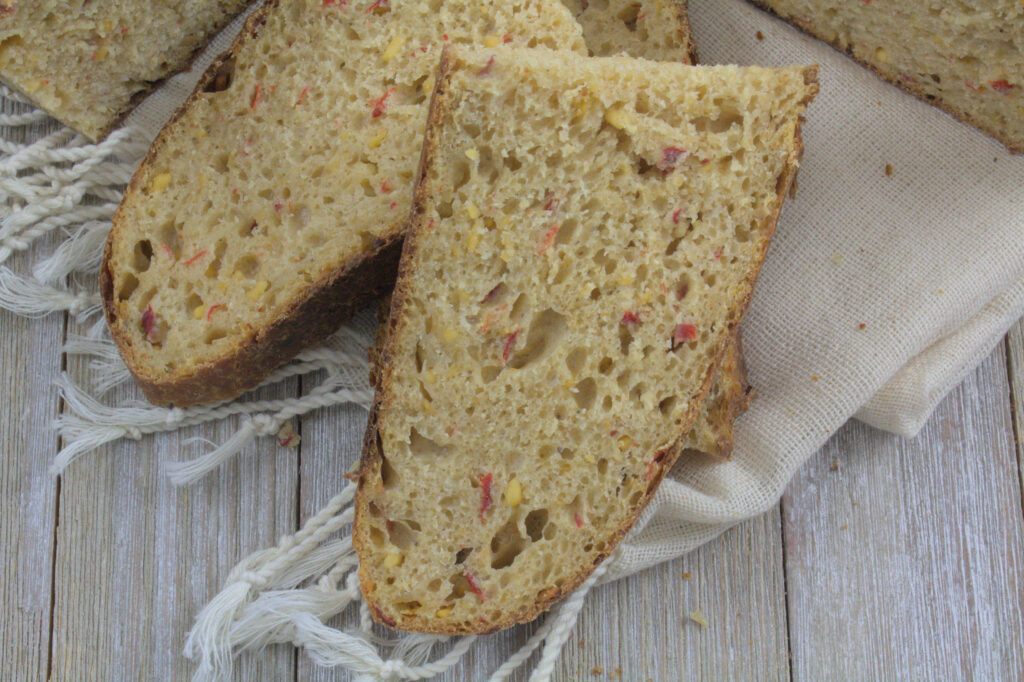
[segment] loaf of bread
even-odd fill
[[[746,306],[798,162],[802,115],[817,90],[815,68],[702,67],[508,49],[446,51],[437,77],[409,231],[403,252],[359,474],[353,541],[359,556],[362,591],[376,619],[398,629],[436,633],[488,632],[529,620],[579,584],[621,540],[678,456]]]
[[[38,0],[0,0],[0,79],[41,108],[95,142],[107,134],[134,105],[164,79],[186,68],[195,54],[203,48],[216,33],[249,4],[252,0],[168,0],[161,2],[140,2],[133,0],[76,1]]]
[[[696,51],[690,31],[685,1],[675,0],[563,0],[581,26],[589,53],[596,56],[610,56],[622,53],[632,56],[658,61],[670,61],[695,64],[697,60]]]
[[[894,84],[993,136],[1015,153],[1024,153],[1024,3],[1019,0],[963,0],[958,2],[889,0],[752,0],[796,26],[841,50]]]
[[[178,406],[230,398],[258,384],[274,368],[337,329],[351,313],[393,286],[437,61],[443,44],[507,44],[584,50],[580,28],[558,0],[526,0],[514,4],[465,0],[425,3],[371,1],[271,0],[251,18],[231,50],[212,66],[193,95],[159,136],[132,180],[115,218],[100,273],[107,323],[125,361],[151,402]]]

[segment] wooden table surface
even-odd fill
[[[918,439],[904,440],[851,421],[801,470],[771,514],[742,524],[687,556],[593,591],[561,660],[555,680],[890,680],[1024,680],[1024,519],[1021,482],[1024,422],[1024,334],[1020,326],[945,400]],[[81,380],[88,370],[80,359],[62,359],[59,346],[80,327],[64,315],[31,321],[0,311],[0,680],[184,680],[192,671],[181,653],[185,635],[199,609],[216,593],[235,561],[293,531],[337,492],[359,448],[366,413],[355,407],[326,410],[301,420],[301,447],[287,450],[264,438],[236,461],[194,487],[176,489],[169,484],[160,463],[177,458],[186,438],[201,436],[220,443],[237,427],[237,421],[107,447],[55,479],[46,470],[60,446],[50,424],[63,407],[53,383],[62,370]],[[345,672],[318,669],[289,646],[240,657],[237,680],[349,680]],[[445,680],[479,680],[528,638],[532,625],[485,638]],[[297,378],[264,392],[266,398],[296,395],[302,388]],[[27,272],[31,254],[11,261],[15,271]],[[702,629],[686,616],[699,609],[709,624]],[[111,399],[135,396],[133,389],[120,389]],[[336,621],[341,628],[353,623],[350,614]]]

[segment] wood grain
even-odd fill
[[[247,554],[275,543],[280,535],[295,531],[298,453],[279,447],[274,439],[260,439],[237,459],[191,488],[172,487],[160,465],[167,460],[194,455],[200,446],[185,443],[195,436],[222,443],[239,424],[234,420],[133,441],[116,442],[72,466],[65,475],[61,499],[61,521],[57,530],[53,648],[53,679],[79,681],[86,672],[91,679],[189,679],[193,666],[182,655],[184,638],[199,610],[219,591],[231,567]],[[240,679],[291,679],[295,652],[281,647],[239,663]],[[264,399],[295,395],[296,380],[257,393]],[[81,381],[88,375],[81,360],[71,359],[70,373]],[[119,389],[113,399],[142,398],[134,386]]]
[[[797,475],[783,498],[793,679],[958,679],[1011,680],[1024,678],[1024,528],[1017,460],[1010,424],[1010,405],[1004,349],[1000,348],[948,397],[917,439],[906,440],[850,422]]]
[[[3,679],[20,680],[43,679],[47,675],[50,631],[51,574],[58,481],[48,473],[48,465],[57,451],[57,439],[50,426],[60,407],[54,382],[60,374],[60,352],[64,331],[64,316],[55,315],[40,319],[28,319],[0,310],[0,674]],[[44,238],[27,253],[14,255],[6,264],[19,274],[28,274],[30,264],[53,247],[55,237]],[[57,127],[51,123],[5,131],[5,136],[16,141],[48,133]],[[5,100],[2,112],[11,113],[17,109]]]
[[[1024,489],[1024,319],[1011,328],[1006,340],[1008,373],[1013,411],[1013,424],[1017,447],[1019,470],[1021,474],[1021,484]]]

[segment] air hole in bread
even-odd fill
[[[548,525],[549,517],[549,511],[545,508],[530,511],[524,519],[524,527],[528,536],[532,542],[538,542],[543,538],[545,529]]]
[[[148,240],[141,240],[135,244],[133,251],[133,267],[136,272],[141,273],[145,272],[149,269],[153,255],[153,250],[152,243]]]
[[[400,612],[404,614],[409,614],[414,612],[422,606],[421,602],[413,600],[413,601],[402,602],[396,603],[395,608]]]
[[[625,356],[629,354],[629,347],[632,342],[634,337],[630,325],[626,324],[618,324],[618,335],[620,346],[620,353]]]
[[[629,31],[634,32],[637,30],[637,25],[642,7],[641,2],[631,3],[624,9],[617,14],[618,18],[626,27]]]
[[[424,436],[413,427],[410,432],[410,436],[409,449],[412,454],[425,457],[438,457],[448,454],[448,448],[444,447],[433,440]]]
[[[130,273],[126,273],[121,282],[118,292],[118,299],[121,301],[126,301],[136,290],[139,284],[139,279]]]
[[[449,581],[452,586],[450,593],[446,596],[445,601],[451,601],[460,599],[466,595],[470,590],[469,580],[461,573],[456,573],[449,576]]]
[[[524,347],[510,358],[508,366],[515,369],[521,369],[546,357],[558,344],[567,331],[567,323],[564,316],[551,309],[547,309],[533,316],[529,326]]]
[[[509,520],[492,538],[490,544],[491,554],[491,569],[501,569],[511,566],[528,544],[519,531],[515,520]]]
[[[597,464],[597,470],[600,475],[605,475],[608,470],[608,460],[605,458],[601,458]]]
[[[235,265],[235,271],[247,278],[251,278],[257,275],[260,270],[260,262],[254,255],[245,255],[238,259]]]
[[[382,484],[385,489],[391,488],[399,482],[399,476],[387,458],[383,456],[382,451],[380,449],[381,465],[381,476]]]
[[[396,520],[388,523],[387,528],[389,542],[400,550],[407,550],[416,543],[417,534],[420,530],[420,526],[417,522],[410,520]]]
[[[672,395],[661,400],[658,405],[660,413],[667,416],[672,414],[674,410],[678,400],[677,396]]]
[[[184,311],[186,315],[193,315],[203,304],[203,299],[197,294],[194,293],[186,298],[184,306]]]
[[[596,399],[596,383],[593,378],[587,378],[575,385],[573,392],[573,396],[578,408],[586,410],[592,407]]]
[[[723,110],[716,118],[702,117],[694,118],[693,123],[696,128],[698,133],[722,133],[727,131],[735,125],[742,126],[743,120],[743,115],[733,110]]]
[[[145,291],[143,295],[139,299],[137,307],[139,312],[144,312],[152,300],[156,295],[158,291],[158,287],[152,287]]]
[[[612,369],[613,365],[613,360],[609,357],[604,357],[599,363],[597,368],[599,373],[603,375],[609,374]]]
[[[227,243],[224,238],[217,240],[214,251],[214,258],[210,263],[205,272],[206,278],[214,279],[218,277],[222,263],[222,257],[226,251]]]

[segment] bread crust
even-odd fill
[[[668,448],[650,454],[650,459],[657,465],[647,489],[623,523],[609,532],[604,550],[598,553],[591,565],[583,566],[566,580],[562,588],[552,587],[544,591],[533,604],[509,614],[499,621],[484,623],[474,622],[470,628],[458,627],[420,616],[399,614],[395,619],[388,618],[374,599],[374,583],[364,564],[360,562],[359,573],[362,592],[375,621],[398,630],[444,635],[487,634],[534,620],[556,602],[576,589],[617,546],[633,526],[654,495],[661,481],[681,454],[684,440],[695,419],[703,397],[709,390],[729,339],[734,338],[742,315],[746,310],[785,198],[790,191],[803,149],[801,134],[802,119],[797,123],[794,135],[794,148],[777,183],[777,205],[763,225],[768,234],[764,247],[755,258],[756,265],[747,276],[748,294],[736,308],[737,314],[703,380],[698,397],[683,418],[678,439]],[[427,196],[426,173],[440,143],[440,121],[447,112],[452,67],[451,48],[446,47],[442,55],[430,106],[410,220],[389,316],[387,335],[378,360],[377,389],[368,422],[358,472],[358,487],[354,503],[353,546],[360,558],[369,554],[369,526],[362,521],[369,513],[366,489],[380,480],[382,462],[377,433],[378,415],[388,404],[393,368],[392,358],[398,333],[404,320],[403,309],[409,294],[408,282],[419,240],[430,225],[424,221]],[[806,104],[817,92],[817,65],[804,69],[804,82],[812,88]]]
[[[207,47],[210,39],[221,31],[247,8],[243,7],[239,12],[228,16],[211,28],[206,34],[207,39],[199,44],[179,66],[160,79],[146,82],[145,86],[133,95],[106,127],[102,129],[94,136],[82,131],[59,115],[42,105],[30,94],[18,87],[0,72],[0,82],[7,86],[29,102],[63,124],[82,135],[94,143],[100,142],[122,123],[127,116],[146,98],[172,77],[191,68],[195,60]],[[7,2],[0,2],[0,21],[14,12],[18,3],[11,0]],[[251,5],[254,0],[247,0],[247,5]]]
[[[105,314],[111,334],[129,369],[149,402],[158,405],[186,406],[229,399],[258,386],[272,371],[304,350],[325,340],[367,303],[387,293],[395,280],[401,248],[404,221],[393,224],[371,250],[325,273],[272,321],[255,330],[228,355],[199,366],[186,375],[169,380],[147,375],[135,352],[131,341],[115,324],[117,313],[114,297],[114,275],[110,263],[113,241],[122,222],[123,203],[113,217],[113,227],[106,243],[100,274],[100,286]],[[141,190],[150,167],[171,141],[174,125],[248,40],[256,38],[269,13],[280,4],[280,0],[267,0],[264,6],[251,15],[229,49],[212,63],[200,79],[194,91],[164,126],[130,181],[126,194]]]
[[[845,49],[835,40],[830,40],[801,25],[792,19],[779,14],[763,0],[750,0],[754,5],[813,37],[820,40],[874,73],[880,78],[923,101],[940,109],[957,119],[980,130],[1002,144],[1013,154],[1024,154],[1024,140],[1014,140],[1004,131],[990,126],[984,122],[980,121],[967,112],[942,99],[930,99],[925,91],[914,83],[896,78],[883,72],[873,65],[857,57],[849,47]]]

